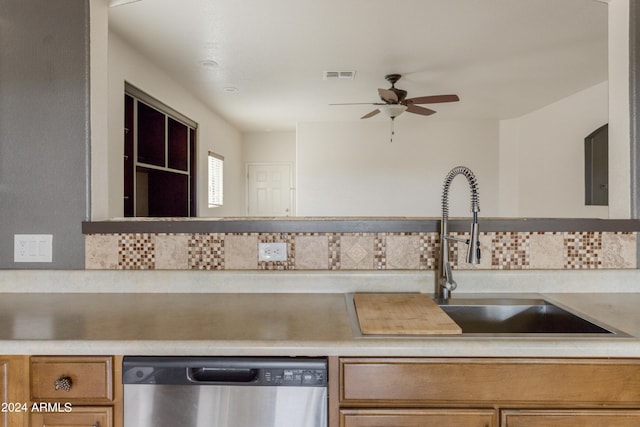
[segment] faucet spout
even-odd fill
[[[478,185],[476,177],[470,169],[464,166],[459,166],[452,169],[447,175],[445,179],[442,198],[442,218],[440,226],[440,251],[437,290],[437,298],[442,301],[446,301],[450,298],[451,292],[456,289],[457,285],[453,278],[451,264],[449,258],[449,240],[456,240],[465,242],[468,246],[466,259],[468,263],[477,264],[480,262],[481,254],[480,249],[478,220],[479,204]],[[471,191],[471,202],[472,222],[469,240],[464,240],[451,237],[448,233],[449,188],[452,181],[457,175],[462,175],[466,177]]]

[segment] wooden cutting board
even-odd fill
[[[356,293],[353,298],[362,334],[391,334],[402,335],[461,334],[462,330],[427,294],[379,293]]]

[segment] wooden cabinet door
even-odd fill
[[[497,427],[496,411],[490,410],[422,409],[346,409],[340,411],[340,427]]]
[[[29,367],[29,356],[0,356],[0,403],[2,406],[0,414],[0,427],[23,427],[28,425],[28,414],[23,405],[28,405],[29,397],[28,389]]]
[[[31,427],[113,427],[112,407],[73,407],[71,412],[66,413],[62,412],[34,413],[31,414]]]
[[[501,427],[615,427],[635,427],[640,426],[640,410],[519,410],[502,411]]]

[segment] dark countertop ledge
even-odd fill
[[[345,218],[325,217],[283,217],[281,218],[160,218],[128,219],[124,218],[101,221],[86,221],[82,223],[82,234],[145,233],[300,233],[305,232],[330,233],[367,233],[438,232],[440,227],[440,218],[380,217]],[[480,231],[485,232],[640,232],[640,220],[569,218],[480,218]],[[468,232],[470,219],[460,219],[452,218],[449,224],[450,231],[459,232]]]

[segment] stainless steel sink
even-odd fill
[[[452,298],[449,302],[440,306],[461,328],[464,336],[480,336],[507,337],[511,336],[524,337],[563,336],[570,337],[628,337],[628,334],[590,318],[585,315],[573,312],[543,299],[529,298],[474,298],[462,299]],[[394,337],[401,337],[396,335],[363,335],[360,330],[352,294],[347,296],[347,305],[352,324],[352,331],[355,337],[367,338]],[[422,337],[419,335],[411,335],[411,337]]]
[[[599,334],[610,335],[620,333],[612,328],[601,325],[542,299],[496,299],[490,300],[478,299],[457,300],[453,299],[447,304],[439,306],[461,327],[464,334],[584,334],[588,335]]]

